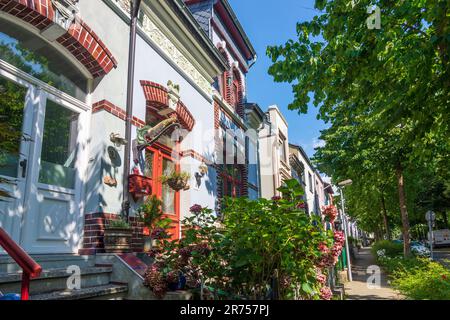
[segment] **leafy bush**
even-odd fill
[[[395,246],[399,244],[388,241],[380,241],[374,245],[373,249],[374,253],[377,257],[378,262],[387,272],[391,281],[392,286],[402,294],[410,299],[421,300],[450,300],[450,271],[439,263],[431,261],[426,258],[415,257],[405,258],[401,255],[401,250]]]
[[[152,195],[137,209],[137,215],[139,219],[144,225],[144,227],[148,228],[148,235],[153,238],[158,238],[155,234],[162,233],[167,233],[167,229],[168,229],[172,220],[169,218],[164,218],[162,207],[162,202],[156,195]]]
[[[285,181],[286,186],[279,189],[284,197],[271,200],[261,199],[257,201],[252,201],[244,198],[232,199],[227,199],[225,207],[223,211],[226,234],[230,244],[230,276],[233,280],[234,291],[246,296],[257,298],[264,297],[274,277],[279,279],[279,293],[281,299],[291,299],[301,297],[309,299],[318,298],[321,287],[316,279],[317,273],[317,266],[322,258],[321,244],[328,248],[332,247],[331,235],[323,229],[319,216],[308,216],[299,204],[303,191],[301,187],[296,180]]]
[[[183,221],[183,238],[179,241],[163,240],[161,250],[156,253],[154,266],[147,271],[145,284],[160,298],[168,288],[168,275],[181,274],[185,275],[187,288],[199,288],[202,282],[202,295],[218,299],[331,299],[332,294],[326,283],[328,267],[335,264],[343,244],[343,233],[324,230],[320,217],[306,215],[301,197],[303,192],[301,185],[295,180],[287,180],[285,186],[279,189],[283,196],[275,197],[271,200],[261,199],[254,201],[245,198],[227,199],[222,214],[223,220],[219,220],[210,209],[195,205],[190,210],[192,214]]]
[[[418,260],[413,263],[409,262],[408,265],[402,265],[395,270],[391,275],[393,287],[409,298],[417,300],[450,300],[450,270],[447,269],[439,263],[427,260],[428,259],[409,259],[412,260]]]
[[[399,257],[389,258],[391,257],[379,257],[378,261],[388,273],[392,275],[394,273],[398,271],[406,272],[415,268],[419,268],[423,267],[427,260],[422,259],[418,259],[414,257],[409,258]]]
[[[110,220],[107,226],[105,227],[108,229],[129,229],[131,228],[129,224],[124,220],[121,218],[120,218],[116,220]]]
[[[403,244],[387,240],[382,240],[374,243],[372,247],[372,252],[375,257],[379,257],[380,255],[392,258],[400,256],[403,254]]]

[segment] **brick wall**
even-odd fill
[[[56,40],[60,44],[64,47],[79,61],[84,65],[94,78],[102,76],[110,72],[113,68],[117,67],[117,62],[106,46],[92,29],[81,19],[77,18],[75,22],[70,26],[67,32]],[[0,11],[10,14],[35,27],[40,31],[51,25],[55,18],[55,9],[50,0],[0,0]]]
[[[92,213],[85,215],[85,219],[83,241],[83,245],[79,252],[82,255],[93,255],[97,253],[105,253],[104,244],[104,234],[105,228],[110,220],[117,220],[120,215],[105,213]],[[133,230],[133,233],[131,242],[132,252],[142,252],[144,243],[143,236],[143,224],[134,217],[130,217],[130,224]]]
[[[105,111],[115,116],[124,121],[126,120],[126,111],[123,109],[115,105],[107,100],[102,100],[97,102],[92,105],[92,112],[93,114],[104,110]],[[144,126],[145,126],[145,121],[133,116],[131,121],[133,126],[140,128]]]

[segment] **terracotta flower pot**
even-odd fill
[[[104,234],[104,245],[106,253],[126,253],[131,252],[131,247],[132,229],[116,228],[106,228]]]

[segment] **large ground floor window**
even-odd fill
[[[179,172],[179,166],[176,161],[172,156],[172,149],[160,144],[155,144],[146,149],[145,157],[146,163],[144,174],[146,176],[152,178],[152,194],[155,195],[162,200],[162,208],[164,215],[172,220],[171,228],[169,231],[173,239],[178,239],[180,228],[179,192],[176,192],[167,185],[161,182],[161,176],[170,174],[172,172]]]
[[[223,190],[223,196],[234,197],[234,198],[243,196],[242,189],[243,191],[243,179],[242,170],[239,165],[224,165],[224,169],[222,173],[221,173],[223,184],[222,192]]]

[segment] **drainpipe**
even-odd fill
[[[255,54],[254,58],[248,67],[249,70],[257,61],[257,57],[258,58],[256,54]]]
[[[131,140],[131,131],[132,125],[131,121],[133,112],[133,98],[134,82],[135,60],[137,26],[138,16],[141,0],[131,0],[130,20],[130,31],[129,50],[128,69],[127,90],[126,113],[126,124],[125,139],[127,142],[124,149],[124,160],[123,183],[123,192],[122,215],[128,223],[129,217],[130,202],[128,188],[128,178],[130,171],[130,162]]]

